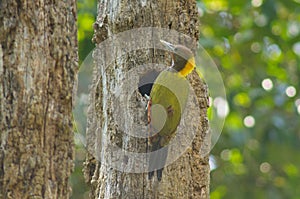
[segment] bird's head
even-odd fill
[[[160,40],[162,43],[163,44],[172,52],[173,64],[172,68],[175,70],[181,75],[185,77],[190,73],[192,72],[195,67],[195,59],[193,54],[191,50],[188,48],[182,45],[174,45],[170,43],[163,40]]]

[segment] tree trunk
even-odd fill
[[[0,3],[0,133],[1,137],[0,160],[0,198],[24,199],[29,198],[69,198],[70,190],[68,179],[73,168],[74,150],[74,145],[72,127],[72,93],[77,66],[76,15],[76,1],[45,1],[39,0],[35,1],[3,0]]]
[[[208,104],[207,88],[204,82],[200,80],[195,71],[188,78],[195,94],[200,112],[199,120],[186,128],[193,132],[193,139],[179,159],[165,167],[162,181],[148,180],[146,170],[136,169],[138,164],[146,167],[144,161],[137,159],[131,160],[127,158],[130,152],[138,154],[147,152],[147,144],[143,139],[132,136],[132,131],[137,131],[130,126],[131,122],[143,126],[146,122],[143,116],[145,109],[144,99],[135,89],[129,100],[129,114],[118,109],[120,102],[115,100],[116,93],[121,92],[126,88],[123,84],[130,79],[134,79],[133,70],[136,69],[140,79],[145,74],[137,67],[144,63],[156,63],[171,66],[170,53],[153,48],[147,49],[136,49],[132,48],[140,38],[126,35],[130,38],[123,39],[124,43],[120,42],[115,35],[127,30],[143,27],[155,27],[178,31],[187,35],[194,41],[194,46],[190,43],[186,45],[194,49],[199,37],[198,24],[198,15],[195,1],[169,0],[152,1],[142,0],[136,1],[122,0],[98,0],[98,17],[94,26],[95,34],[93,39],[97,47],[94,53],[97,67],[94,73],[94,77],[91,96],[88,120],[87,141],[87,146],[90,152],[85,163],[85,176],[87,181],[91,186],[91,198],[209,198],[209,174],[208,151],[202,156],[199,148],[209,148],[210,143],[204,143],[207,137],[208,127],[208,121],[206,115]],[[175,38],[154,28],[149,36],[157,39],[172,40],[179,43],[185,39]],[[110,146],[123,148],[124,155],[116,157]],[[195,117],[196,111],[188,105],[187,110]],[[145,46],[149,46],[146,41],[154,42],[153,40],[143,37]],[[177,149],[170,147],[168,158]],[[177,134],[184,133],[184,129],[178,129]],[[128,87],[134,86],[137,90],[137,84],[129,84]],[[147,127],[141,127],[141,131],[147,131]],[[183,116],[183,120],[194,119]],[[124,54],[124,44],[128,51]],[[164,69],[159,64],[156,69]],[[113,38],[105,43],[105,39]],[[123,87],[120,92],[119,86]],[[185,133],[183,136],[189,137]],[[183,143],[179,142],[178,146]]]

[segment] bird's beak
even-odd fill
[[[160,40],[161,43],[165,46],[171,51],[174,52],[175,48],[175,45],[172,44],[163,40]]]

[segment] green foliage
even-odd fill
[[[77,0],[78,28],[78,34],[79,56],[79,64],[81,64],[87,55],[91,52],[95,45],[91,42],[93,34],[93,24],[95,21],[96,16],[97,8],[96,0]],[[84,181],[82,169],[83,161],[85,160],[85,156],[86,150],[82,146],[82,142],[81,144],[78,140],[74,140],[79,142],[76,143],[75,158],[75,169],[70,179],[70,183],[72,188],[72,194],[71,199],[83,199],[88,198],[88,189],[87,185]],[[76,126],[73,131],[77,131]],[[78,89],[83,89],[79,87]]]
[[[300,100],[299,92],[300,82],[300,42],[300,1],[261,0],[243,1],[234,0],[230,1],[220,0],[214,1],[204,0],[198,2],[199,10],[202,15],[201,20],[201,35],[200,42],[214,59],[223,75],[230,111],[225,123],[224,129],[218,142],[212,152],[215,162],[216,169],[211,172],[211,199],[228,198],[294,198],[300,198],[299,187],[300,189],[299,177],[300,159],[298,155],[300,147],[300,132],[299,128]]]
[[[78,23],[77,21],[78,29],[78,35],[79,53],[80,63],[81,63],[94,47],[94,45],[91,40],[92,40],[93,32],[93,23],[95,22],[97,7],[96,0],[79,0],[77,1],[77,5]]]

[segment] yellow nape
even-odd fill
[[[188,60],[185,66],[182,70],[179,71],[180,75],[184,76],[185,77],[190,73],[192,72],[195,67],[195,59],[196,58],[192,57],[189,59]]]

